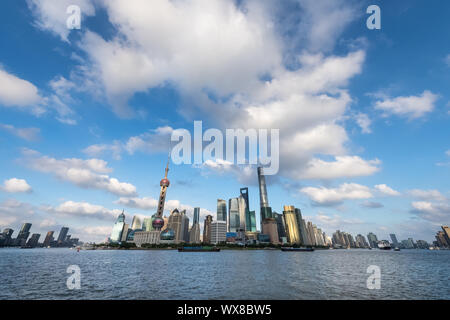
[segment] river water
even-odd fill
[[[0,249],[0,299],[450,299],[450,251],[408,250],[396,251],[364,250],[317,250],[313,252],[285,252],[269,250],[225,250],[205,253],[149,250],[102,250],[80,251],[65,249],[7,249]],[[69,290],[66,283],[71,274],[67,273],[67,268],[72,265],[80,266],[80,290]],[[366,271],[370,265],[379,267],[381,276],[379,289],[367,289],[367,279],[372,275]]]

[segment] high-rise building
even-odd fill
[[[262,224],[262,234],[268,235],[270,240],[270,243],[274,244],[278,244],[279,242],[278,229],[277,223],[275,218],[265,218]]]
[[[226,240],[227,226],[225,221],[216,221],[211,223],[211,238],[210,242],[213,244],[217,244],[219,243],[226,242]]]
[[[129,230],[129,225],[126,223],[125,222],[123,229],[120,241],[122,242],[126,242],[127,240],[128,235],[131,230],[130,228]]]
[[[297,208],[295,208],[295,211],[297,222],[300,235],[300,238],[302,245],[309,245],[308,240],[306,228],[306,226],[302,217],[301,210]]]
[[[217,199],[217,221],[227,221],[227,208],[226,201],[222,199]]]
[[[368,248],[369,246],[364,236],[360,234],[359,233],[356,237],[356,246],[359,248]]]
[[[277,230],[279,238],[280,243],[281,242],[283,237],[286,237],[286,230],[284,225],[283,216],[282,214],[277,214],[279,213],[274,212],[274,214],[277,224]]]
[[[160,195],[158,203],[158,207],[155,219],[152,222],[152,226],[154,230],[159,231],[163,228],[164,224],[163,215],[166,195],[167,189],[170,185],[170,182],[167,177],[168,177],[170,154],[169,155],[165,171],[165,175],[164,177],[160,182],[161,189],[160,191]]]
[[[398,247],[399,245],[399,243],[395,234],[390,234],[390,237],[392,241],[392,243],[394,247]]]
[[[30,230],[32,225],[31,223],[23,223],[18,235],[15,241],[15,245],[20,246],[25,246],[26,244],[26,242],[30,234]]]
[[[55,231],[48,231],[44,241],[43,243],[43,247],[47,247],[51,246],[51,245],[54,240],[54,236],[53,238],[54,232]]]
[[[450,228],[447,226],[441,226],[442,230],[444,234],[444,239],[445,237],[446,241],[449,245],[450,247]]]
[[[450,247],[450,242],[447,242],[447,240],[444,231],[438,231],[435,237],[436,239],[437,245],[442,248]]]
[[[262,167],[258,167],[257,169],[259,186],[260,198],[261,221],[261,225],[262,227],[262,222],[267,218],[273,218],[272,209],[269,205],[265,178]]]
[[[143,220],[142,226],[142,230],[145,231],[153,231],[152,222],[152,217],[145,217]],[[156,216],[156,215],[157,214],[153,215]]]
[[[7,228],[6,228],[1,235],[2,239],[2,243],[0,243],[0,246],[8,246],[12,244],[12,235],[14,231],[13,229]]]
[[[189,242],[192,243],[200,243],[200,226],[199,222],[200,216],[200,208],[196,207],[195,209],[194,207],[194,212],[193,223],[192,227],[189,232]]]
[[[62,227],[59,233],[57,240],[57,245],[60,246],[64,246],[69,229],[68,227]]]
[[[301,244],[300,233],[299,234],[298,224],[296,218],[295,207],[293,206],[289,206],[285,205],[284,208],[283,212],[283,216],[286,228],[287,239],[290,244]]]
[[[189,219],[186,214],[185,210],[180,211],[179,213],[178,209],[173,209],[169,217],[168,224],[168,229],[173,230],[174,234],[174,239],[175,243],[189,242]]]
[[[228,208],[229,210],[228,219],[228,224],[227,222],[228,228],[228,232],[237,232],[240,227],[239,203],[239,198],[233,198],[229,199],[229,204]]]
[[[213,220],[211,215],[207,215],[204,222],[203,241],[205,243],[211,243],[211,228],[212,220]]]
[[[114,242],[120,242],[122,238],[123,231],[125,226],[125,218],[124,211],[122,211],[122,212],[118,217],[113,227],[110,238],[110,242],[116,243]],[[58,244],[60,240],[60,237],[58,237]]]
[[[255,232],[257,231],[256,226],[256,215],[255,211],[249,211],[249,219],[250,225],[248,231],[251,232]]]
[[[239,226],[238,231],[243,231],[244,233],[247,229],[246,226],[246,222],[248,214],[247,213],[248,209],[247,208],[247,204],[244,196],[241,194],[238,199],[239,220]]]
[[[199,224],[200,222],[200,209],[199,207],[195,207],[194,209],[193,218],[193,224]]]
[[[132,221],[131,228],[133,230],[143,229],[142,228],[142,223],[139,217],[138,216],[134,216]]]
[[[315,234],[312,222],[308,221],[306,225],[306,231],[308,235],[309,243],[310,241],[311,246],[315,246],[317,245],[316,240]]]
[[[378,248],[378,240],[376,235],[371,232],[369,232],[369,234],[367,236],[368,241],[371,248]]]
[[[35,234],[37,233],[33,234],[32,235],[28,241],[26,245],[26,246],[30,248],[34,248],[38,246],[38,242],[40,237],[40,234]]]

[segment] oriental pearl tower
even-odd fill
[[[170,183],[170,182],[167,177],[168,175],[169,168],[170,154],[169,155],[166,166],[165,171],[165,176],[160,182],[161,189],[160,194],[156,216],[152,223],[154,230],[160,231],[164,225],[164,221],[162,217],[163,215],[165,200],[167,188],[169,187]]]

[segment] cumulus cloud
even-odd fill
[[[3,186],[0,186],[0,190],[11,193],[28,193],[32,192],[32,188],[31,187],[27,182],[27,181],[23,179],[11,178],[12,179],[5,180]]]
[[[132,2],[115,0],[97,2],[106,10],[108,18],[118,33],[107,39],[89,30],[84,31],[78,46],[87,56],[78,69],[81,87],[84,82],[94,86],[96,92],[101,92],[116,114],[122,117],[135,116],[135,110],[127,103],[133,94],[168,85],[177,89],[183,101],[183,108],[178,111],[189,120],[198,115],[221,128],[280,128],[280,174],[294,179],[328,179],[369,175],[378,171],[379,160],[365,160],[360,157],[348,155],[352,152],[344,147],[349,139],[340,121],[349,109],[352,99],[346,88],[353,77],[361,73],[366,54],[362,46],[355,46],[339,56],[328,54],[338,36],[357,16],[354,1],[326,1],[319,3],[306,0],[282,6],[281,12],[272,5],[258,1],[235,2],[221,0],[201,1],[195,0],[150,2],[141,0]],[[53,11],[44,4],[33,1],[34,5],[39,7],[36,16],[38,23],[58,34],[64,39],[64,34],[56,26]],[[286,13],[295,13],[300,19],[294,23],[296,30],[302,33],[301,38],[295,40],[295,48],[291,47],[293,33],[283,29],[280,22]],[[149,148],[144,137],[137,137],[125,143],[125,150],[131,154],[137,150]],[[84,150],[91,153],[105,151],[116,152],[110,145],[97,145]],[[335,157],[335,161],[327,162],[319,159],[319,155]],[[293,58],[286,63],[286,54]]]
[[[16,136],[28,141],[35,141],[39,139],[40,135],[40,129],[38,128],[18,128],[12,125],[6,124],[1,124],[0,122],[0,129],[2,129]]]
[[[372,132],[371,127],[370,129],[371,121],[367,114],[361,113],[357,113],[355,116],[356,123],[359,125],[363,133],[367,134]]]
[[[133,196],[137,194],[135,186],[129,183],[123,182],[106,174],[112,171],[107,165],[106,161],[99,159],[89,159],[85,160],[76,158],[61,159],[57,159],[42,155],[38,152],[33,150],[25,149],[23,153],[25,157],[21,160],[32,169],[40,172],[52,174],[63,181],[67,181],[83,188],[104,190],[119,196]]]
[[[380,185],[375,185],[375,187],[374,188],[381,193],[385,195],[392,196],[399,196],[400,194],[401,193],[391,188],[385,184],[378,184]]]
[[[375,108],[383,111],[386,116],[391,114],[406,117],[410,119],[416,119],[422,117],[428,113],[433,111],[435,103],[438,98],[438,95],[434,94],[426,89],[421,95],[417,96],[401,96],[394,98],[386,98],[383,100],[375,102]]]
[[[68,37],[71,30],[67,29],[66,20],[68,19],[67,8],[71,5],[75,5],[79,6],[83,15],[91,16],[95,14],[95,8],[91,0],[61,0],[57,1],[47,0],[27,0],[28,7],[36,19],[34,24],[40,29],[49,31],[60,37],[63,40],[68,42]]]
[[[450,203],[434,203],[426,201],[415,201],[411,203],[412,208],[411,212],[417,215],[421,218],[428,221],[437,223],[442,225],[450,223]]]
[[[111,210],[99,205],[91,204],[87,202],[66,201],[55,207],[49,206],[43,206],[42,209],[52,214],[67,215],[79,217],[94,217],[98,218],[111,220],[119,215],[123,211],[116,209]]]
[[[378,159],[367,161],[357,156],[338,156],[335,161],[326,161],[314,158],[307,165],[303,172],[300,173],[300,177],[307,179],[331,179],[343,177],[348,177],[367,176],[379,171],[378,165],[382,162]]]
[[[300,191],[310,197],[314,204],[326,206],[339,204],[346,200],[365,199],[372,198],[373,196],[370,189],[368,187],[354,183],[345,183],[336,188],[316,187],[305,187],[300,189]]]
[[[428,201],[432,200],[441,201],[445,201],[446,197],[439,191],[434,189],[434,190],[413,189],[408,192],[410,195],[418,199],[423,200],[428,200]]]
[[[105,154],[112,154],[113,158],[119,160],[123,152],[127,152],[128,154],[132,155],[136,152],[152,153],[167,152],[170,150],[170,139],[171,135],[174,130],[169,126],[165,126],[156,128],[137,136],[129,137],[126,142],[123,142],[116,140],[111,144],[96,144],[88,147],[83,150],[84,153],[90,156],[99,156]]]
[[[35,208],[31,205],[27,203],[21,202],[15,199],[8,199],[0,202],[0,226],[5,227],[10,227],[14,223],[20,223],[24,218],[28,219],[35,214]]]
[[[0,104],[6,107],[15,107],[30,110],[34,115],[39,115],[45,112],[45,108],[43,107],[44,99],[39,93],[37,87],[29,81],[22,79],[5,71],[0,64],[0,83],[2,84],[0,87]]]

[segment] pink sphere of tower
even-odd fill
[[[170,182],[167,178],[163,178],[160,182],[160,186],[169,187],[170,183]]]

